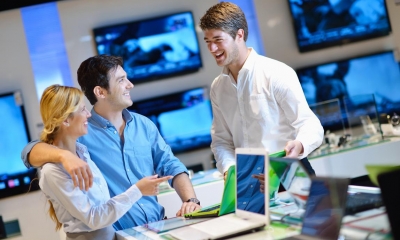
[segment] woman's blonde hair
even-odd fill
[[[43,93],[40,102],[40,111],[44,127],[40,137],[40,141],[52,144],[58,132],[63,121],[64,121],[74,112],[79,108],[79,102],[83,100],[83,95],[82,91],[73,87],[63,86],[57,85],[52,85],[46,88]],[[57,217],[55,213],[54,207],[51,201],[49,199],[49,213],[50,217],[56,224],[56,231],[58,231],[62,226]]]
[[[79,108],[79,104],[83,97],[82,91],[74,87],[62,86],[56,84],[50,86],[44,90],[42,97],[40,101],[40,110],[44,128],[39,139],[43,142],[51,144],[53,143],[54,139],[58,132],[61,124],[74,112]]]

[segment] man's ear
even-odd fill
[[[236,40],[237,38],[239,40],[240,38],[243,42],[244,40],[244,36],[245,34],[243,29],[238,29],[236,37]]]
[[[96,86],[93,90],[93,91],[95,95],[98,99],[104,99],[107,93],[107,91],[103,88],[99,86]]]

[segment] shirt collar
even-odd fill
[[[256,56],[258,55],[256,51],[254,50],[256,49],[250,48],[249,47],[250,53],[247,58],[243,66],[240,71],[245,70],[251,70],[253,67],[256,61]]]
[[[79,157],[86,162],[87,162],[87,158],[86,158],[85,154],[87,151],[87,150],[86,146],[78,142],[76,142],[76,151]]]
[[[108,121],[108,120],[101,116],[92,108],[91,113],[92,116],[90,117],[89,121],[96,124],[97,125],[102,128],[106,128],[113,125]],[[122,114],[124,119],[125,119],[127,125],[133,118],[127,109],[123,109]]]

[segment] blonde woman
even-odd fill
[[[156,195],[158,191],[158,184],[173,177],[169,176],[159,178],[155,175],[143,178],[122,193],[111,198],[106,181],[100,171],[91,159],[86,147],[75,140],[88,133],[87,120],[92,114],[85,108],[83,93],[76,88],[57,85],[53,85],[44,90],[40,103],[40,111],[44,125],[44,129],[40,137],[41,141],[51,144],[56,148],[68,150],[87,162],[93,174],[93,185],[87,192],[74,186],[73,181],[61,163],[47,163],[41,167],[39,184],[50,204],[49,213],[51,218],[56,222],[56,231],[63,227],[68,239],[81,240],[92,239],[115,239],[115,231],[112,224],[125,214],[137,200],[144,196]]]

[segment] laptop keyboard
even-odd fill
[[[381,198],[380,194],[365,193],[359,193],[351,194],[349,193],[347,197],[346,208],[345,214],[347,215],[351,215],[364,211],[376,208],[383,206],[383,202]]]
[[[212,211],[216,209],[219,209],[221,205],[219,204],[217,205],[212,207],[206,208],[203,209],[199,211],[199,213]]]

